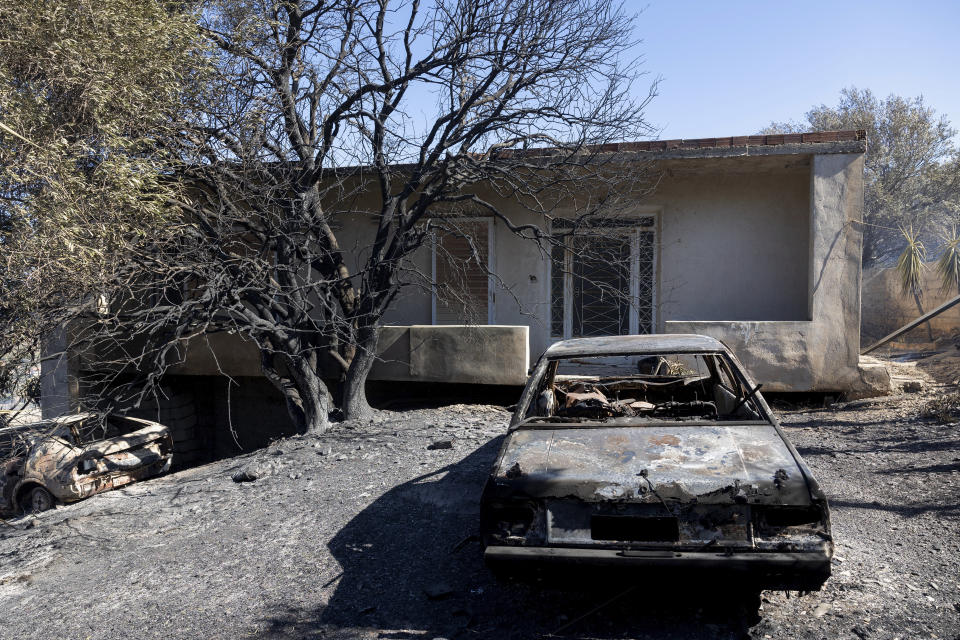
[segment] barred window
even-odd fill
[[[608,222],[594,233],[580,233],[563,238],[562,242],[554,245],[551,257],[551,336],[558,339],[577,337],[650,333],[654,332],[655,276],[655,238],[654,217]]]

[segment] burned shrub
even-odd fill
[[[936,419],[940,424],[945,424],[960,421],[960,391],[955,391],[947,394],[940,395],[927,401],[921,408],[920,413],[921,417]]]

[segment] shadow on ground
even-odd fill
[[[627,637],[746,638],[746,614],[714,596],[691,598],[687,591],[665,593],[656,584],[612,585],[597,583],[579,585],[580,591],[556,590],[547,585],[498,584],[485,569],[477,536],[480,492],[503,438],[497,438],[477,449],[461,461],[412,480],[387,492],[342,528],[328,544],[343,573],[327,582],[337,586],[326,607],[315,611],[286,610],[265,621],[264,638],[506,638],[567,637],[616,638]]]

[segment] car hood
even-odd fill
[[[652,502],[656,501],[810,505],[811,496],[804,476],[786,443],[772,425],[755,424],[685,425],[670,424],[628,427],[555,427],[540,424],[533,428],[520,427],[508,435],[493,480],[499,494],[549,498],[571,497],[586,501]]]

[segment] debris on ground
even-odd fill
[[[255,460],[243,465],[233,473],[231,477],[233,481],[238,483],[245,482],[251,482],[268,476],[272,474],[274,470],[273,465],[268,462],[261,460]]]
[[[960,435],[956,426],[921,416],[922,408],[945,390],[933,385],[923,392],[824,407],[796,407],[780,413],[783,427],[829,496],[838,563],[822,591],[806,594],[765,591],[759,622],[711,597],[641,590],[619,598],[622,588],[592,583],[579,592],[557,592],[549,586],[498,583],[483,566],[480,543],[464,542],[479,531],[479,497],[511,415],[501,407],[477,405],[375,412],[377,421],[367,425],[340,423],[319,438],[290,438],[248,457],[223,460],[140,483],[0,526],[0,636],[23,639],[128,637],[134,628],[139,638],[443,638],[517,639],[543,637],[564,624],[563,638],[660,638],[786,640],[857,639],[855,627],[880,640],[958,637],[960,623]],[[232,482],[231,473],[267,459],[273,471],[250,482]],[[425,450],[440,439],[458,443],[454,449]]]
[[[447,583],[442,581],[440,582],[434,583],[424,587],[424,593],[432,600],[442,599],[453,594],[455,589]]]

